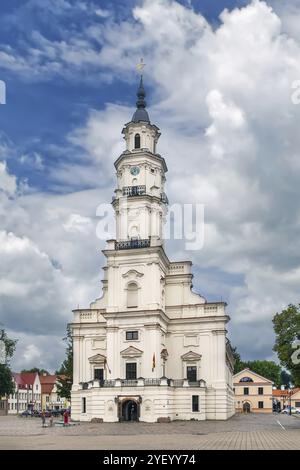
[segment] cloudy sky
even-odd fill
[[[184,244],[167,243],[171,259],[191,259],[194,264],[194,289],[210,300],[227,300],[230,317],[230,337],[245,359],[272,358],[273,337],[271,320],[274,313],[289,303],[299,301],[300,258],[300,184],[300,106],[292,102],[293,84],[300,79],[300,0],[217,0],[116,0],[0,0],[0,80],[5,81],[7,89],[6,105],[0,105],[0,321],[18,344],[13,366],[15,370],[36,365],[54,371],[64,357],[63,337],[66,325],[72,318],[71,308],[88,306],[89,302],[100,295],[104,244],[96,235],[96,209],[99,203],[110,201],[115,185],[113,162],[124,148],[121,133],[122,125],[130,120],[134,107],[137,79],[135,64],[144,56],[146,64],[145,79],[151,120],[162,129],[159,152],[165,157],[169,168],[167,190],[170,202],[205,204],[205,241],[203,250],[184,252]]]

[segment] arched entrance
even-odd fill
[[[244,402],[243,405],[243,412],[246,413],[250,413],[251,411],[251,406],[249,402]]]
[[[137,402],[135,400],[129,399],[130,400],[125,400],[122,402],[121,413],[121,420],[124,421],[138,421],[139,415],[139,406]]]

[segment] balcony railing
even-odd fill
[[[176,387],[181,387],[183,386],[183,382],[185,382],[181,379],[178,379],[177,381],[176,379],[172,381],[173,386]]]
[[[157,386],[180,387],[197,387],[206,388],[206,383],[203,379],[195,381],[189,381],[185,379],[171,379],[164,377],[162,378],[150,378],[128,379],[102,380],[95,379],[88,382],[80,382],[81,389],[86,390],[97,387],[103,388],[122,387],[140,387]]]
[[[150,247],[150,239],[134,239],[130,240],[117,242],[115,244],[115,249],[118,250],[132,249],[141,248],[145,248]]]
[[[127,387],[133,386],[137,386],[138,382],[138,380],[133,380],[135,379],[129,380],[131,379],[127,379],[125,380],[121,380],[121,385],[124,386],[129,386]]]
[[[159,386],[161,384],[161,380],[159,379],[144,379],[144,385],[147,386]]]
[[[101,380],[103,381],[99,381],[100,385],[100,387],[114,387],[115,385],[115,380]]]
[[[123,187],[122,193],[123,191],[123,196],[134,197],[134,196],[138,196],[146,194],[146,186],[144,185],[140,185],[136,186],[131,186]]]

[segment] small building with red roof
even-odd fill
[[[38,373],[36,372],[22,372],[20,373],[13,373],[13,379],[15,390],[13,394],[9,395],[8,400],[8,414],[17,414],[23,411],[28,410],[41,410],[41,385]]]

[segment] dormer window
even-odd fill
[[[136,133],[138,134],[135,134],[134,141],[134,148],[137,149],[141,148],[141,143],[140,134]]]

